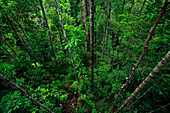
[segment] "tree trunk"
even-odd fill
[[[16,52],[12,49],[8,43],[5,44],[11,49],[15,56],[17,56]],[[5,36],[1,36],[2,40],[6,41],[4,37]]]
[[[30,45],[31,43],[24,30],[20,23],[17,21],[17,23],[23,32],[25,36],[26,36],[29,41]],[[30,48],[29,44],[27,44],[28,47],[31,51],[31,46]],[[12,10],[11,9],[7,9],[11,12],[12,14]],[[24,37],[23,39],[26,44],[28,42],[26,41],[25,41]],[[8,5],[5,1],[5,5],[7,5],[8,7]],[[7,15],[6,16],[9,20],[10,22],[10,20]],[[12,21],[11,23],[13,24]],[[22,41],[21,42],[24,44]],[[0,5],[0,7],[1,7],[1,6]]]
[[[146,84],[149,84],[147,83],[151,81],[151,80],[160,70],[170,59],[170,50],[166,55],[159,63],[152,71],[145,79],[136,89],[131,95],[131,97],[130,95],[127,99],[118,110],[117,112],[116,110],[116,113],[120,112],[133,98],[135,98],[138,93],[143,89]]]
[[[94,72],[93,74],[94,62],[94,0],[90,0],[90,47],[91,61],[91,83],[93,83],[94,75],[93,76]]]
[[[125,2],[125,0],[123,2],[122,12],[124,10]]]
[[[27,40],[29,43],[30,45],[31,43],[31,42],[28,36],[20,23],[17,21],[17,23],[24,34],[27,39]]]
[[[55,58],[56,58],[56,56],[53,44],[50,32],[48,23],[45,13],[43,5],[42,0],[39,0],[41,7],[42,11],[46,24],[49,37],[51,44],[52,51]]]
[[[29,41],[27,41],[23,38],[22,37],[23,40],[30,50],[31,50],[31,47],[28,45],[31,45],[27,42]],[[19,24],[18,23],[17,21],[17,23],[22,31],[24,34],[26,36],[21,27],[23,27]],[[21,35],[21,34],[20,33],[20,35]]]
[[[64,44],[63,46],[62,36],[60,30],[58,30],[60,39],[60,42],[62,46],[62,48],[65,54]]]
[[[80,0],[80,6],[78,7],[80,7],[81,19],[82,24],[81,28],[83,29],[83,24],[82,11],[82,1]]]
[[[168,0],[166,0],[163,6],[162,7],[160,12],[155,23],[152,28],[149,32],[149,34],[145,42],[143,51],[139,59],[135,65],[132,69],[131,75],[128,77],[126,77],[126,81],[127,80],[125,84],[122,85],[124,86],[122,86],[120,91],[119,92],[119,93],[116,98],[114,104],[116,102],[118,97],[120,94],[121,91],[122,93],[122,89],[123,89],[129,85],[130,84],[130,80],[133,76],[135,73],[135,71],[137,68],[145,53],[150,39],[151,39],[152,34],[154,31],[159,21],[160,20],[165,9],[169,3],[166,1]],[[112,108],[114,105],[113,103],[113,105]]]
[[[4,47],[2,47],[4,46],[0,44],[3,49],[14,59],[17,63],[19,63],[12,54],[10,54],[8,50]]]
[[[139,13],[139,16],[141,14],[146,1],[147,0],[144,0],[142,7]]]
[[[162,109],[170,105],[170,103],[168,103],[168,104],[156,109],[148,113],[153,113]]]
[[[105,37],[106,32],[107,20],[107,9],[105,12],[105,17],[104,26],[103,39],[102,44],[103,42],[102,49],[102,57],[103,55],[104,49]]]
[[[9,23],[17,36],[26,50],[27,50],[27,48],[22,40],[22,39],[17,32],[12,22],[6,14],[6,17]]]
[[[59,16],[61,23],[63,31],[64,36],[65,38],[65,40],[68,44],[68,41],[65,30],[64,26],[61,15],[59,10],[57,1],[55,0],[54,0],[55,6]],[[70,54],[71,59],[74,70],[77,81],[79,82],[79,80],[76,70],[74,61],[72,53],[70,46],[71,45],[68,45],[68,49]]]
[[[88,15],[87,11],[88,13],[87,6],[87,1],[85,0],[83,0],[83,4],[84,14],[84,20],[85,28],[85,32],[87,43],[87,51],[90,52],[90,41],[88,29],[87,24],[88,20],[87,17]]]
[[[130,13],[134,5],[134,1],[136,0],[133,0],[132,3],[130,10]]]
[[[8,83],[11,87],[12,88],[13,88],[19,91],[26,97],[30,100],[34,102],[39,106],[42,107],[51,113],[55,113],[53,112],[48,108],[46,107],[38,101],[33,98],[30,96],[28,94],[25,90],[21,88],[16,84],[4,76],[0,73],[0,78],[4,81]]]
[[[99,38],[96,37],[97,33],[97,30],[94,30],[94,45],[92,46],[97,47],[97,39]],[[94,4],[94,14],[96,14],[96,6]],[[97,19],[94,17],[94,26],[96,26],[97,25],[95,20]],[[96,62],[96,56],[98,55],[94,54],[94,59]],[[97,48],[94,48],[94,50],[95,52]]]
[[[133,105],[138,101],[145,95],[154,87],[155,87],[158,82],[163,78],[165,74],[164,75],[160,77],[152,87],[151,87],[144,93],[134,102],[133,103],[131,106]]]
[[[105,56],[107,52],[107,45],[109,34],[109,25],[110,17],[111,7],[109,7],[108,10],[109,11],[107,24],[107,32],[106,39],[105,52]]]
[[[168,2],[165,2],[161,9],[161,10],[157,18],[155,23],[152,28],[149,32],[149,34],[144,44],[144,48],[142,53],[140,57],[135,65],[132,70],[131,74],[127,80],[127,82],[125,84],[126,87],[127,85],[130,81],[130,80],[133,76],[135,72],[135,71],[137,68],[144,55],[146,52],[148,45],[149,41],[152,37],[152,34],[154,31],[159,22],[159,21],[161,18],[164,11],[168,4]]]
[[[19,39],[27,52],[33,61],[34,58],[33,57],[29,52],[29,51],[22,40],[22,39],[17,32],[17,31],[14,26],[12,22],[7,15],[5,15],[12,28]],[[36,63],[34,61],[35,66],[37,67]],[[30,49],[30,51],[31,51],[31,50]]]
[[[74,17],[73,9],[73,5],[72,0],[69,0],[70,5],[71,7],[70,6],[71,12],[71,17]]]

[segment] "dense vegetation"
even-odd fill
[[[95,113],[100,112],[104,113],[111,112],[160,112],[169,113],[170,97],[170,82],[169,67],[170,51],[169,36],[170,32],[169,0],[88,0],[12,0],[0,0],[0,65],[0,112],[5,113],[27,113],[63,112],[67,113],[72,112],[79,113],[90,112]]]

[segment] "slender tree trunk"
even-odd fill
[[[65,30],[64,26],[61,15],[59,10],[57,1],[55,0],[54,0],[55,6],[57,10],[61,23],[63,31],[64,36],[65,38],[65,40],[68,44],[68,41]],[[75,73],[76,78],[79,83],[79,80],[76,70],[74,61],[72,53],[70,46],[69,44],[68,47],[68,48],[70,55],[72,63]]]
[[[11,49],[15,56],[17,56],[16,52],[12,49],[8,43],[5,44]],[[6,41],[4,37],[5,36],[1,36],[2,40]]]
[[[10,54],[8,50],[4,47],[2,47],[4,46],[0,44],[3,49],[14,59],[17,63],[19,63],[12,54]]]
[[[31,43],[23,28],[19,22],[17,20],[17,23],[21,29],[24,34],[27,38],[30,44],[31,44]],[[28,46],[31,51],[31,48],[28,43],[27,47]],[[12,10],[11,9],[7,9],[11,12],[12,14]],[[25,41],[24,37],[23,39],[26,44],[28,42],[26,41]],[[8,5],[5,1],[5,5],[7,5],[8,7]],[[8,17],[7,14],[6,16]],[[9,20],[10,20],[10,19],[9,18]]]
[[[0,73],[0,77],[3,81],[8,83],[11,87],[19,91],[26,97],[30,100],[34,102],[39,106],[42,107],[51,113],[55,113],[53,112],[48,108],[46,107],[38,101],[33,98],[30,96],[28,94],[25,90],[21,88],[16,84],[4,76]]]
[[[103,40],[102,43],[103,41],[102,50],[102,57],[103,55],[104,49],[105,37],[106,32],[107,20],[107,10],[105,11],[105,15],[104,28],[103,36]]]
[[[104,28],[103,36],[102,45],[102,51],[101,62],[100,60],[101,64],[104,60],[103,56],[104,54],[105,40],[106,34],[107,24],[108,18],[107,14],[107,10],[105,10],[105,15]],[[100,67],[101,67],[102,69],[103,65],[102,63]],[[99,71],[100,71],[100,70],[99,69]]]
[[[122,86],[121,89],[115,99],[111,108],[110,112],[109,113],[113,112],[111,111],[115,112],[115,111],[114,107],[117,100],[119,96],[123,90]]]
[[[65,54],[64,45],[63,44],[61,32],[58,30],[59,32],[60,41],[62,46],[62,48]]]
[[[50,32],[48,22],[46,17],[45,12],[43,5],[42,0],[39,0],[41,7],[42,11],[46,24],[49,37],[51,44],[52,51],[55,58],[56,58],[55,49],[54,51],[54,46],[53,45],[55,44],[53,44]]]
[[[142,7],[140,10],[139,15],[141,14],[146,1],[147,0],[144,0]]]
[[[144,88],[147,83],[148,85],[148,81],[149,83],[153,77],[158,73],[163,66],[165,66],[165,65],[170,59],[170,50],[166,55],[159,63],[152,71],[145,79],[136,89],[132,94],[132,95],[127,98],[127,99],[118,110],[117,112],[116,110],[116,113],[120,112],[133,98],[135,98],[138,93]]]
[[[163,6],[162,7],[160,12],[155,23],[152,28],[149,32],[149,34],[144,44],[144,48],[142,53],[139,59],[135,65],[132,69],[131,75],[128,77],[126,77],[126,81],[127,80],[125,84],[124,83],[122,87],[121,88],[121,89],[118,94],[112,107],[112,109],[114,105],[117,100],[117,99],[120,94],[120,91],[121,93],[124,88],[125,90],[125,86],[126,87],[130,84],[130,80],[133,76],[135,73],[135,71],[137,68],[145,53],[147,49],[149,41],[151,38],[152,34],[154,31],[159,21],[160,20],[165,9],[169,3],[166,1],[168,0],[166,0]]]
[[[130,13],[134,5],[134,1],[136,0],[133,0],[132,3],[130,10]]]
[[[94,72],[93,74],[94,62],[94,0],[90,0],[90,47],[91,61],[91,83],[93,83],[94,75],[93,76]]]
[[[28,53],[31,58],[34,59],[33,57],[29,52],[27,48],[22,40],[22,39],[17,32],[17,31],[14,26],[12,22],[6,14],[6,17],[12,28],[17,36],[20,40],[25,49]],[[37,67],[36,63],[34,61],[35,66]]]
[[[158,82],[163,78],[165,74],[164,75],[160,77],[152,87],[151,87],[144,93],[134,102],[133,103],[131,106],[133,105],[138,101],[145,95],[154,87],[155,87]]]
[[[22,40],[22,39],[17,32],[17,31],[14,26],[12,22],[6,14],[6,17],[9,23],[17,36],[20,40],[25,49],[27,50],[27,48]]]
[[[24,34],[27,39],[27,40],[29,43],[30,45],[31,43],[31,42],[28,36],[20,23],[17,21],[17,23]]]
[[[18,20],[17,23],[24,34],[27,40],[26,40],[23,38],[25,41],[25,42],[29,48],[31,52],[31,54],[35,54],[34,53],[32,50],[31,46],[33,46],[30,40],[30,39],[22,26]],[[11,11],[12,13],[12,10]],[[39,50],[39,52],[40,52],[40,51]],[[36,65],[36,62],[35,63]],[[37,68],[37,65],[36,66]]]
[[[31,51],[32,50],[29,43],[27,43],[29,42],[25,40],[24,37],[22,39],[23,41],[29,49]],[[20,32],[20,36],[23,36],[21,34]]]
[[[95,49],[94,47],[94,51],[96,51],[97,48],[97,38],[96,36],[97,34],[97,30],[94,30],[94,45],[92,46],[96,47]],[[94,4],[94,14],[96,14],[96,6]],[[94,26],[96,26],[96,20],[95,22],[96,18],[94,16]],[[94,59],[96,62],[96,54],[94,54]]]
[[[162,109],[168,106],[170,106],[170,103],[168,103],[168,104],[156,109],[148,113],[153,113]]]
[[[133,86],[134,86],[137,81],[136,77],[135,79],[131,81],[131,82],[125,90],[125,92],[129,91],[130,93]],[[145,66],[141,67],[143,68],[146,68],[147,67],[149,63],[147,62]],[[141,76],[138,76],[139,80]],[[142,71],[143,71],[143,70],[142,69]],[[141,73],[142,73],[142,72],[141,71]]]
[[[88,29],[87,25],[88,19],[87,18],[88,14],[87,11],[88,13],[87,6],[87,0],[83,0],[83,4],[84,14],[84,20],[85,28],[85,32],[87,43],[87,51],[90,52],[90,41]]]
[[[83,29],[83,24],[82,11],[82,1],[80,0],[80,6],[78,7],[80,7],[81,19],[82,24],[81,28]]]
[[[70,5],[71,7],[70,6],[71,12],[71,17],[74,17],[73,9],[73,5],[72,0],[69,0]]]
[[[14,30],[15,28],[12,22],[7,15],[5,15],[10,24],[17,36],[17,37],[21,37],[18,35],[16,34],[18,34],[17,31]],[[24,47],[26,48],[27,47],[23,45],[25,45],[23,41],[22,41],[22,37],[21,39],[19,38]],[[11,9],[7,9],[11,12],[12,14],[12,10]],[[28,44],[29,49],[31,50],[30,46]],[[5,1],[5,5],[7,5],[8,7],[8,5]],[[19,28],[21,26],[22,27],[19,23]],[[25,42],[26,42],[24,38],[23,39]],[[3,9],[1,6],[0,7],[1,8]],[[17,23],[18,23],[18,22],[17,21]]]
[[[106,39],[105,52],[105,56],[107,52],[107,46],[109,34],[109,25],[110,17],[111,7],[109,7],[108,10],[109,12],[107,24],[107,32]]]
[[[149,32],[149,34],[144,44],[144,48],[142,53],[140,57],[135,65],[132,70],[132,72],[127,81],[125,84],[126,86],[130,81],[129,80],[131,79],[135,72],[135,71],[137,68],[144,55],[145,54],[148,47],[149,40],[152,38],[152,34],[154,31],[159,22],[159,21],[161,18],[164,11],[168,4],[168,2],[165,2],[161,9],[161,10],[157,18],[155,23],[152,28]]]
[[[123,2],[122,12],[124,10],[125,2],[125,0]]]

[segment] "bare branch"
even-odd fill
[[[25,90],[21,88],[16,84],[4,76],[0,73],[0,78],[4,80],[3,81],[7,82],[12,88],[14,88],[19,91],[25,96],[29,99],[34,102],[39,106],[42,107],[51,113],[55,113],[53,112],[48,108],[46,107],[38,101],[33,98],[30,96],[28,94]]]

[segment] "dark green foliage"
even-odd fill
[[[157,0],[146,1],[144,8],[141,14],[139,15],[140,9],[143,3],[143,0],[135,0],[133,8],[130,10],[133,1],[126,1],[123,7],[123,0],[114,0],[114,2],[110,0],[97,0],[94,2],[95,6],[94,21],[94,65],[93,76],[94,74],[93,85],[91,82],[90,72],[91,64],[90,55],[86,48],[87,44],[85,33],[84,22],[81,21],[81,16],[84,17],[80,10],[80,0],[57,0],[67,36],[68,40],[68,44],[64,39],[62,27],[53,0],[42,0],[43,2],[45,12],[48,22],[52,40],[54,44],[54,49],[56,54],[56,58],[54,58],[49,39],[44,18],[41,11],[39,0],[0,0],[0,73],[1,73],[26,91],[27,91],[29,95],[56,113],[65,112],[76,112],[80,113],[89,112],[95,113],[102,112],[109,112],[118,93],[121,89],[121,86],[126,82],[126,78],[130,75],[132,69],[138,60],[143,50],[143,46],[150,30],[154,24],[163,4],[163,1]],[[147,50],[144,56],[135,72],[134,76],[131,80],[131,84],[121,93],[116,103],[113,111],[117,110],[127,98],[145,78],[170,49],[169,44],[169,23],[168,6],[164,13],[149,42]],[[148,112],[165,105],[170,101],[170,91],[169,87],[170,83],[170,77],[168,68],[170,65],[169,63],[161,69],[159,73],[136,97],[136,99],[141,95],[156,82],[158,78],[166,72],[165,77],[149,92],[131,107],[133,108],[125,107],[121,112],[132,112],[132,108],[136,112]],[[17,91],[6,84],[6,82],[0,79],[0,112],[6,113],[29,112],[33,113],[38,112],[43,113],[47,112],[45,109],[41,108],[21,94],[21,92]],[[75,66],[80,82],[76,81],[75,74],[67,47],[70,45],[74,60]],[[102,45],[106,46],[106,40],[103,41],[103,37],[106,39],[107,29],[104,35],[105,22],[109,21],[109,27],[106,23],[106,29],[108,26],[108,31],[107,52],[102,54]],[[15,27],[17,32],[22,39],[26,47],[23,45],[10,25],[7,16],[12,22]],[[107,9],[111,6],[110,20],[107,19],[109,13]],[[169,108],[164,108],[161,112],[168,113]],[[89,14],[89,8],[90,4],[87,0],[87,8]],[[17,22],[20,23],[25,32],[24,33]],[[87,28],[90,29],[90,20],[87,24]],[[82,1],[81,7],[83,12],[83,0]],[[90,19],[90,15],[86,18]],[[106,16],[104,15],[107,10]]]

